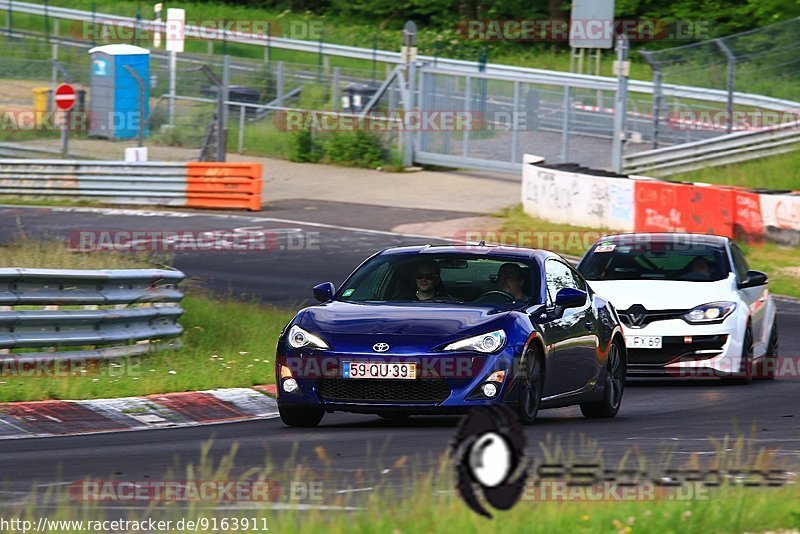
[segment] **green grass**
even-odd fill
[[[559,253],[579,256],[583,254],[594,241],[604,233],[613,234],[619,232],[600,228],[591,228],[559,224],[533,218],[524,213],[520,205],[503,211],[499,215],[502,219],[501,230],[497,237],[500,242],[538,248],[542,247]],[[800,247],[790,247],[769,243],[758,245],[749,245],[741,244],[752,269],[760,270],[768,273],[770,291],[775,294],[800,298]],[[559,235],[564,234],[564,246],[559,247],[553,240],[540,242],[531,241],[531,232],[542,233],[553,232]],[[486,236],[488,241],[493,241],[491,233]]]
[[[274,382],[273,358],[279,332],[292,316],[292,312],[251,301],[246,302],[209,295],[192,286],[191,279],[181,285],[188,293],[181,304],[185,311],[180,321],[185,330],[181,348],[164,350],[137,357],[133,357],[87,366],[82,374],[79,367],[72,372],[61,372],[55,376],[33,377],[16,374],[14,366],[5,366],[0,379],[0,402],[51,399],[83,399],[140,395],[177,391],[188,391],[221,387],[243,387]],[[9,266],[84,269],[111,269],[152,267],[169,260],[165,257],[116,253],[72,253],[62,243],[21,238],[8,245],[0,246],[0,264]]]
[[[800,190],[800,150],[796,150],[788,153],[730,165],[707,168],[687,173],[672,175],[668,178],[672,180],[703,182],[708,183],[780,190]],[[795,149],[800,149],[798,144]]]
[[[781,488],[757,489],[725,484],[698,499],[682,500],[665,498],[649,501],[587,501],[535,502],[523,499],[508,511],[494,511],[494,520],[486,519],[472,512],[456,494],[453,467],[447,459],[432,462],[433,469],[422,469],[418,458],[400,457],[390,465],[382,465],[370,457],[369,447],[365,445],[364,469],[353,474],[352,488],[370,485],[371,491],[334,494],[330,481],[335,479],[335,464],[323,446],[292,453],[283,465],[274,465],[269,456],[244,472],[237,462],[237,443],[224,454],[209,454],[214,441],[207,441],[201,448],[199,459],[183,467],[175,460],[164,479],[174,481],[258,481],[278,490],[270,493],[276,502],[246,502],[241,506],[194,501],[184,504],[152,502],[149,507],[110,502],[102,503],[72,499],[66,486],[53,485],[30,494],[23,504],[1,503],[0,510],[4,517],[21,517],[36,523],[39,517],[61,520],[99,521],[114,516],[137,522],[149,518],[172,522],[173,530],[177,521],[206,518],[255,520],[259,531],[347,533],[481,533],[489,531],[536,533],[567,532],[608,532],[622,534],[637,532],[707,532],[724,533],[786,531],[800,526],[800,488],[787,485]],[[289,489],[294,481],[305,487],[314,482],[323,492],[321,497],[292,496]],[[391,480],[403,485],[400,491],[379,474],[385,467],[393,472]],[[197,532],[214,531],[210,521],[206,529],[201,526]],[[547,439],[539,439],[538,446],[544,449]],[[317,459],[314,468],[308,464],[309,457]],[[320,506],[345,508],[320,510]]]

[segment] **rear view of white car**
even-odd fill
[[[775,305],[767,289],[767,275],[750,269],[740,248],[728,238],[706,235],[670,233],[655,234],[626,234],[604,237],[592,246],[577,267],[594,291],[610,301],[619,313],[628,349],[628,376],[718,377],[748,383],[753,376],[773,378],[777,362],[778,338]]]

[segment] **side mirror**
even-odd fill
[[[558,291],[555,300],[555,309],[556,315],[560,317],[566,309],[578,307],[582,306],[586,301],[587,297],[587,293],[584,291],[572,288],[563,288]]]
[[[746,277],[743,281],[738,284],[738,288],[741,289],[766,285],[768,282],[768,278],[766,274],[760,271],[753,270],[749,270]]]
[[[326,302],[332,300],[335,292],[335,286],[330,282],[324,282],[313,287],[313,291],[315,299],[320,302]]]

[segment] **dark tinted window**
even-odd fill
[[[423,280],[428,281],[433,273],[433,278],[427,283],[436,288],[433,300],[469,304],[488,292],[501,290],[503,286],[497,282],[501,267],[510,268],[521,282],[522,296],[514,304],[525,304],[538,301],[538,286],[533,282],[538,279],[539,274],[535,263],[499,257],[452,254],[399,254],[377,256],[356,271],[339,292],[339,300],[353,302],[391,302],[418,301],[418,291],[420,287],[430,287]],[[503,304],[503,298],[491,302]]]
[[[737,278],[740,281],[744,281],[747,277],[747,272],[749,268],[748,264],[742,252],[739,247],[734,244],[731,248],[732,255],[734,264],[734,268],[736,272]]]
[[[625,243],[601,242],[595,245],[579,266],[579,270],[587,280],[634,280],[645,279],[691,281],[714,281],[726,278],[729,271],[729,264],[724,246],[714,244],[671,241],[649,241],[637,243]]]

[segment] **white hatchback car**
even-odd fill
[[[628,356],[628,376],[719,377],[748,383],[753,377],[773,378],[777,363],[778,337],[775,304],[767,289],[767,276],[762,272],[750,270],[741,249],[728,238],[718,236],[674,233],[624,234],[605,237],[593,245],[581,260],[578,269],[594,291],[610,301],[618,312],[625,336]]]

